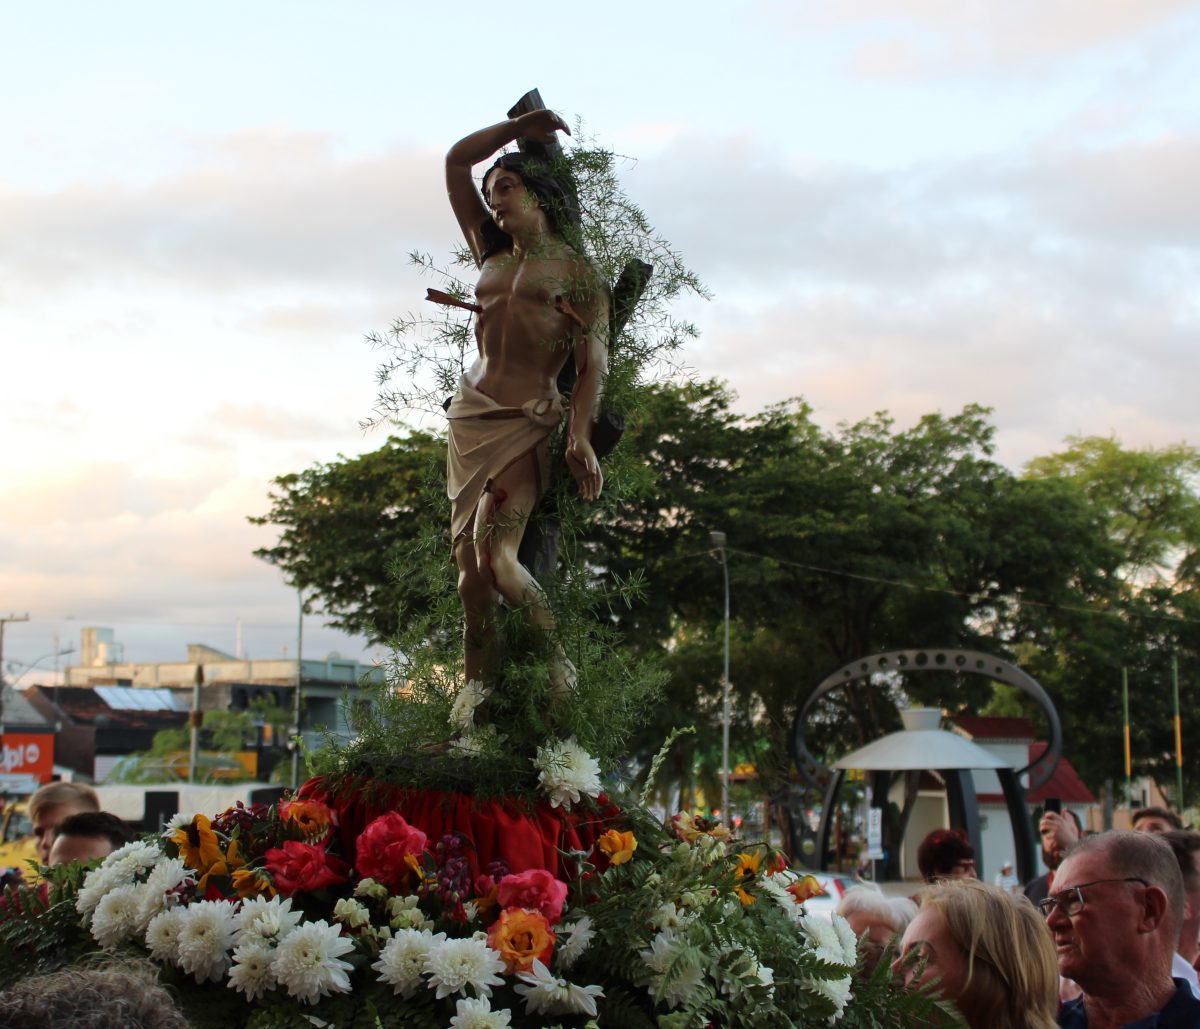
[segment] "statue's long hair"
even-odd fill
[[[581,238],[582,220],[575,186],[561,158],[556,162],[564,167],[554,169],[546,161],[522,152],[510,152],[500,156],[484,176],[482,184],[483,199],[487,204],[487,182],[492,173],[498,169],[511,171],[518,175],[527,189],[546,213],[552,232],[582,254]],[[512,237],[497,226],[490,216],[482,223],[481,232],[485,245],[482,260],[511,248],[513,244]]]

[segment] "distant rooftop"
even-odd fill
[[[1059,761],[1054,773],[1046,783],[1034,790],[1030,790],[1027,795],[1027,801],[1031,804],[1038,804],[1048,798],[1058,798],[1065,803],[1076,804],[1096,804],[1096,797],[1081,779],[1068,760],[1064,756]],[[1047,748],[1047,743],[1040,741],[1029,744],[1029,760],[1032,762],[1041,756]]]
[[[164,688],[139,688],[119,686],[101,686],[94,687],[96,692],[112,710],[173,711],[187,711],[188,707],[172,690]]]
[[[40,713],[34,707],[21,692],[6,684],[0,683],[0,722],[8,728],[41,728],[50,726],[50,722]]]
[[[1036,739],[1037,734],[1030,719],[1026,717],[957,715],[952,718],[952,722],[968,739],[991,740],[1007,739],[1029,743]]]

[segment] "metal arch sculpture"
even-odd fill
[[[876,674],[926,672],[951,672],[981,675],[1019,688],[1039,704],[1047,716],[1051,737],[1049,745],[1042,755],[1017,772],[1018,776],[1029,774],[1029,790],[1036,789],[1049,780],[1061,757],[1062,743],[1061,723],[1051,700],[1039,683],[1021,669],[1007,661],[978,651],[930,649],[926,648],[890,651],[851,661],[828,676],[810,693],[795,718],[792,735],[793,755],[802,778],[815,787],[824,788],[834,772],[810,752],[805,741],[804,726],[810,712],[819,700],[834,689]]]
[[[1048,748],[1035,760],[1020,770],[1002,769],[997,771],[1012,821],[1019,876],[1024,880],[1034,877],[1036,856],[1032,828],[1024,814],[1026,789],[1021,786],[1019,776],[1029,773],[1029,789],[1035,789],[1048,781],[1061,757],[1062,741],[1060,720],[1050,698],[1032,677],[1008,661],[976,651],[927,649],[888,651],[852,661],[825,678],[807,697],[795,719],[792,736],[793,753],[801,778],[824,792],[825,800],[818,836],[818,867],[824,868],[831,827],[831,812],[844,773],[830,768],[809,751],[805,740],[804,725],[815,704],[833,689],[882,673],[950,672],[981,675],[1019,688],[1038,703],[1047,715],[1051,738]],[[981,831],[973,783],[969,770],[944,770],[952,824],[964,829],[981,856]]]

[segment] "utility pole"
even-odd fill
[[[294,793],[299,787],[300,735],[302,708],[302,652],[304,605],[302,588],[298,593],[299,605],[297,631],[297,658],[296,681],[293,703],[293,724],[291,728],[293,736],[293,744],[291,778],[291,787]]]
[[[724,578],[724,658],[723,681],[722,740],[722,791],[721,812],[722,820],[731,830],[733,826],[729,804],[730,782],[730,740],[731,706],[729,670],[730,599],[728,569],[726,554],[727,535],[722,531],[712,531],[709,536],[713,547],[719,552]]]
[[[23,616],[17,616],[11,613],[6,617],[0,617],[0,732],[3,728],[3,691],[5,683],[3,653],[4,634],[6,625],[10,622],[26,622],[30,620],[28,612]]]
[[[189,784],[195,784],[198,767],[199,749],[199,731],[202,723],[201,704],[201,689],[204,682],[203,664],[197,663],[195,672],[193,688],[192,705],[188,721],[190,733],[189,760],[188,780]]]
[[[1182,815],[1185,807],[1183,789],[1183,751],[1180,706],[1178,664],[1177,655],[1172,655],[1172,674],[1174,721],[1176,752],[1176,809]]]

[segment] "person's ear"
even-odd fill
[[[1158,930],[1167,916],[1168,908],[1168,898],[1164,890],[1158,886],[1150,885],[1145,888],[1143,898],[1143,913],[1138,929],[1143,932],[1153,932]]]

